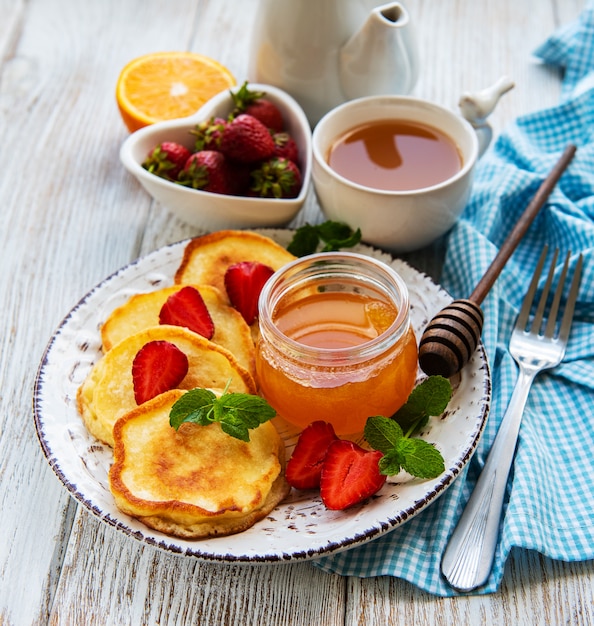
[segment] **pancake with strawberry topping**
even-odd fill
[[[255,350],[249,328],[238,311],[229,305],[219,290],[209,285],[176,285],[151,292],[135,294],[124,304],[114,310],[105,321],[100,329],[104,353],[127,337],[147,328],[157,326],[161,323],[186,327],[228,350],[235,356],[239,364],[253,375],[255,371]]]
[[[224,230],[193,238],[186,246],[182,260],[175,276],[175,284],[207,284],[216,287],[226,297],[225,280],[225,273],[230,266],[243,262],[257,262],[270,267],[275,271],[297,258],[291,253],[268,237],[255,232],[238,230]]]
[[[226,389],[241,393],[256,393],[253,376],[241,366],[230,351],[185,328],[169,325],[161,325],[145,329],[122,340],[101,357],[95,364],[77,394],[78,409],[89,432],[99,440],[113,447],[113,426],[121,416],[138,406],[137,397],[143,400],[147,397],[146,389],[153,387],[160,393],[172,388],[186,390],[198,387],[214,389]],[[184,363],[175,352],[159,342],[175,346],[187,359],[186,370],[181,369]],[[138,353],[148,344],[152,344],[149,353],[135,363]]]

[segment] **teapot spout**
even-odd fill
[[[353,34],[340,49],[338,58],[340,84],[346,100],[372,95],[393,94],[409,94],[417,81],[419,70],[419,54],[417,41],[408,11],[398,2],[392,2],[374,8],[358,31]]]

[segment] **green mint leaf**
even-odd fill
[[[184,422],[190,422],[205,425],[215,422],[219,422],[223,431],[228,434],[243,441],[249,441],[249,430],[257,427],[275,416],[276,412],[264,399],[259,396],[248,394],[224,392],[219,399],[212,391],[205,389],[193,389],[181,396],[172,407],[170,413],[170,425],[176,429]]]
[[[353,232],[348,224],[331,220],[328,220],[316,226],[321,239],[325,241],[336,240],[341,240],[349,238]]]
[[[384,455],[379,461],[378,465],[381,474],[389,476],[397,475],[401,470],[405,459],[398,448],[394,448]]]
[[[440,475],[444,471],[445,467],[443,458],[440,452],[431,444],[419,438],[403,438],[398,445],[399,451],[403,458],[401,465],[403,469],[413,476],[425,479],[434,478]]]
[[[445,410],[451,398],[452,388],[448,379],[440,376],[430,376],[414,388],[405,404],[391,419],[381,416],[374,416],[367,419],[364,431],[364,437],[372,448],[383,453],[378,465],[381,473],[389,476],[398,474],[402,470],[418,478],[426,479],[438,477],[445,469],[444,459],[434,445],[419,438],[411,438],[412,434],[424,426],[431,416],[441,415]]]
[[[424,405],[425,413],[430,416],[437,416],[444,412],[452,396],[452,386],[448,379],[441,376],[430,376],[423,381],[412,391],[411,396],[413,402]]]
[[[413,389],[405,405],[399,409],[393,417],[400,425],[404,432],[417,432],[426,425],[429,416],[441,415],[445,410],[452,396],[452,387],[448,379],[441,376],[430,376],[423,381]]]
[[[176,401],[172,407],[170,413],[170,425],[177,430],[182,423],[187,422],[191,422],[206,425],[212,422],[210,416],[217,398],[212,391],[205,389],[194,389],[187,392]]]
[[[306,224],[298,228],[295,232],[292,239],[287,248],[290,253],[298,257],[305,256],[316,252],[319,241],[319,235],[316,227],[306,223]]]
[[[313,225],[307,223],[296,230],[291,241],[287,247],[288,251],[299,257],[315,253],[321,240],[325,244],[321,250],[322,252],[335,251],[347,247],[352,247],[359,243],[361,239],[361,232],[358,228],[355,232],[345,223],[329,220],[321,224]]]
[[[221,429],[227,434],[233,437],[241,440],[248,443],[250,439],[249,434],[249,430],[241,418],[235,415],[229,415],[225,420],[221,422]]]
[[[276,416],[276,411],[262,397],[248,394],[236,393],[222,395],[219,401],[222,412],[222,417],[221,422],[230,421],[231,417],[240,421],[245,424],[248,428],[255,428]]]
[[[367,419],[364,431],[364,437],[373,449],[380,451],[385,455],[389,454],[397,445],[399,441],[403,436],[402,430],[398,423],[391,419],[380,416],[374,416]]]
[[[325,242],[325,246],[321,250],[325,252],[330,251],[336,251],[342,248],[355,246],[361,241],[361,233],[360,229],[353,231],[349,225],[340,222],[330,221],[326,221],[318,226],[318,233],[320,238]]]
[[[383,456],[379,462],[379,468],[381,473],[388,476],[397,475],[402,469],[417,478],[428,479],[437,477],[444,471],[445,467],[442,455],[433,445],[421,439],[403,437],[398,441],[397,445]]]

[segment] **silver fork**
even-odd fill
[[[514,455],[522,416],[531,385],[536,375],[543,370],[559,366],[564,356],[578,293],[582,264],[582,255],[578,259],[558,334],[556,335],[557,316],[567,274],[570,253],[567,254],[560,278],[554,294],[545,328],[544,313],[553,278],[558,253],[556,249],[532,323],[527,331],[530,313],[548,250],[545,245],[510,338],[509,350],[519,367],[519,376],[507,409],[479,479],[444,553],[441,565],[442,573],[451,586],[460,591],[470,591],[485,584],[492,569],[506,485]]]

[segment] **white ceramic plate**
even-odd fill
[[[111,449],[95,440],[86,430],[76,409],[76,392],[95,362],[101,355],[100,324],[112,310],[135,293],[149,291],[172,284],[174,274],[180,262],[186,242],[180,242],[160,249],[121,269],[91,290],[68,314],[51,339],[39,367],[34,392],[34,416],[39,440],[52,469],[74,497],[104,522],[137,539],[168,551],[214,561],[266,563],[306,560],[358,546],[399,526],[427,507],[449,487],[473,454],[486,422],[491,394],[489,367],[482,344],[464,370],[453,379],[454,393],[445,415],[431,420],[422,436],[437,446],[444,458],[446,471],[436,479],[425,481],[403,477],[388,481],[380,492],[366,503],[342,512],[325,510],[317,492],[294,492],[264,519],[245,532],[231,536],[202,540],[181,540],[152,530],[117,509],[108,487],[108,471],[112,461]],[[365,246],[354,249],[390,263],[407,283],[410,293],[412,320],[418,338],[433,315],[452,300],[447,293],[425,276],[403,262]],[[291,231],[267,231],[284,245],[290,240]],[[289,455],[295,443],[295,433],[283,432]]]

